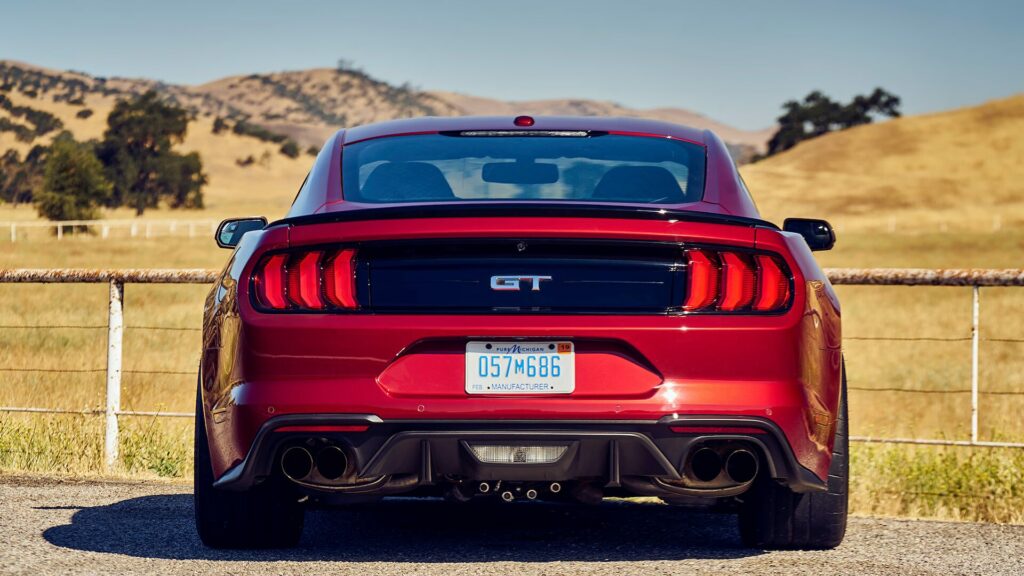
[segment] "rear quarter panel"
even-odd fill
[[[834,289],[801,235],[763,228],[757,228],[756,244],[758,248],[772,250],[789,255],[790,263],[806,295],[801,316],[799,344],[800,376],[809,409],[806,414],[806,433],[818,447],[830,453],[833,443],[841,388],[842,362],[840,303]]]

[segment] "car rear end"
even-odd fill
[[[706,203],[705,180],[718,168],[704,143],[682,142],[636,153],[658,135],[618,134],[619,140],[572,148],[595,134],[531,137],[530,151],[549,144],[560,150],[539,161],[471,151],[485,138],[526,138],[530,135],[442,134],[388,137],[422,140],[360,156],[341,152],[345,199],[337,209],[293,216],[247,237],[229,274],[235,277],[230,310],[207,326],[221,341],[221,354],[205,356],[204,379],[211,414],[210,455],[215,488],[242,492],[276,477],[316,502],[332,503],[392,494],[444,494],[454,500],[568,498],[594,502],[606,495],[655,495],[671,501],[730,502],[764,480],[797,494],[826,490],[837,422],[841,365],[837,301],[802,240],[752,216],[725,214]],[[469,174],[495,185],[486,199],[453,174]],[[547,193],[573,170],[579,172],[574,186],[563,185],[552,199],[529,196]],[[384,167],[386,184],[373,196],[374,172]],[[588,155],[589,166],[564,164],[573,154]],[[436,146],[449,144],[459,150],[437,158]],[[446,181],[426,185],[438,172],[423,165],[438,167]],[[503,196],[506,185],[519,187],[520,197]],[[572,197],[581,186],[589,189],[590,200]],[[615,179],[644,183],[635,192]]]

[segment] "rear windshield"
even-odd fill
[[[432,202],[510,200],[546,200],[668,204],[698,202],[704,193],[705,149],[700,145],[664,138],[571,132],[548,135],[552,133],[463,133],[387,137],[359,142],[344,147],[342,163],[344,197],[349,201],[372,203]]]

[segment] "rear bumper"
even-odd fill
[[[227,470],[214,485],[221,489],[244,490],[276,473],[281,451],[286,447],[309,437],[324,438],[345,448],[361,478],[400,477],[411,479],[402,485],[409,490],[455,476],[476,480],[559,481],[586,479],[611,489],[624,486],[623,479],[639,477],[678,480],[689,452],[709,442],[741,442],[754,448],[768,475],[798,492],[825,490],[825,483],[813,472],[800,464],[780,427],[766,418],[738,416],[674,415],[655,420],[385,420],[369,414],[287,414],[264,421],[244,459]],[[534,442],[557,442],[570,446],[562,458],[550,464],[486,464],[476,459],[466,445],[475,441]]]

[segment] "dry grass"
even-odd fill
[[[922,231],[944,226],[954,231],[992,231],[997,216],[1002,227],[1024,227],[1024,136],[1024,94],[978,106],[930,115],[907,117],[874,125],[867,125],[812,140],[771,159],[743,167],[743,175],[757,198],[760,208],[769,219],[778,220],[788,216],[828,217],[841,231],[888,229],[890,218],[901,228]]]

